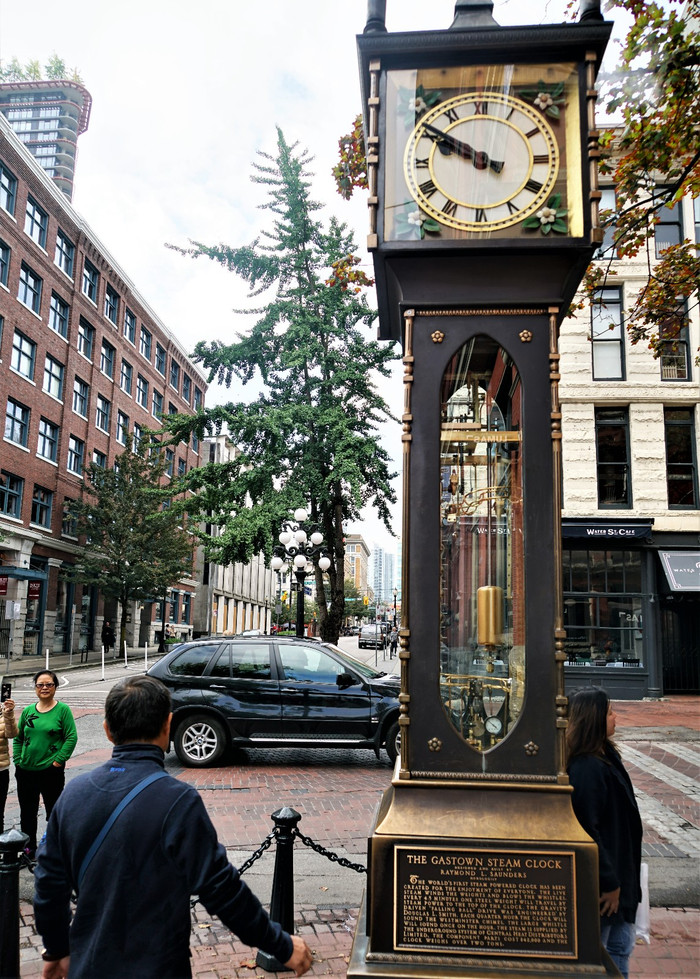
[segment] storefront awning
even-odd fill
[[[700,592],[700,551],[658,551],[663,569],[671,591],[677,592],[682,591]]]
[[[650,542],[652,538],[652,521],[639,521],[564,519],[562,523],[562,536],[566,539],[586,539],[590,541],[612,542],[629,541],[643,541]]]

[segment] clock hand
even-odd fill
[[[491,160],[486,152],[474,150],[469,144],[463,142],[427,123],[423,127],[429,137],[436,142],[441,152],[448,154],[454,151],[461,157],[472,160],[474,167],[479,170],[490,168],[496,173],[500,173],[504,165],[503,161]]]

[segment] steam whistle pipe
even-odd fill
[[[374,33],[386,32],[386,0],[368,0],[368,6],[367,21],[363,33],[367,34]]]

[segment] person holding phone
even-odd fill
[[[53,671],[41,670],[33,678],[38,699],[37,703],[25,707],[20,717],[14,744],[14,758],[21,829],[29,838],[25,851],[30,859],[34,859],[37,843],[38,808],[41,796],[44,803],[47,821],[65,785],[65,765],[77,745],[77,730],[70,707],[55,698],[59,679]]]
[[[2,683],[2,702],[0,706],[0,833],[4,832],[4,814],[9,785],[9,767],[10,763],[9,740],[18,736],[18,727],[14,713],[15,703],[11,697],[11,684]]]

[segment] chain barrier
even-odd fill
[[[273,829],[254,852],[238,869],[239,875],[243,875],[263,854],[272,844],[278,835]]]
[[[304,835],[295,827],[293,834],[306,846],[329,859],[331,862],[335,862],[346,868],[359,873],[367,873],[367,868],[361,864],[352,862],[345,858],[327,849],[320,844],[316,843],[310,838]]]

